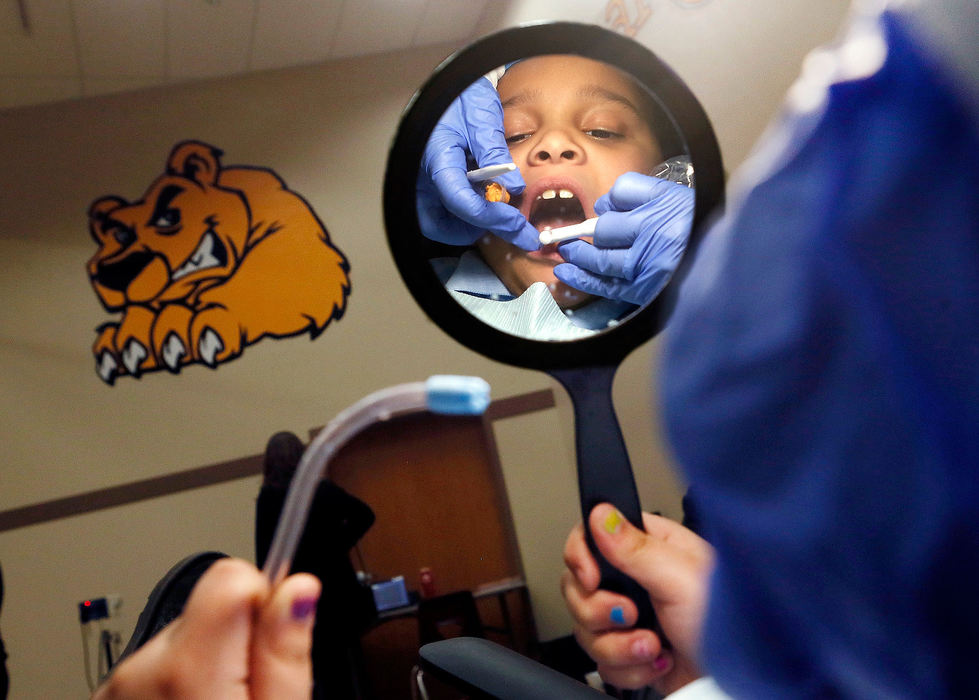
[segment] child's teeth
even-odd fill
[[[556,194],[555,190],[550,189],[543,192],[542,191],[541,198],[547,200],[555,198]]]
[[[570,199],[574,197],[572,192],[566,189],[561,189],[558,194],[560,198],[565,199]]]

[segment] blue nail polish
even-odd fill
[[[625,624],[625,620],[624,611],[621,606],[617,606],[612,609],[610,616],[611,621],[615,624],[621,625]]]

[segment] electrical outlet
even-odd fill
[[[89,599],[78,603],[80,622],[83,624],[93,620],[98,620],[107,618],[109,614],[106,598],[101,598]]]

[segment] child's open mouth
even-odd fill
[[[562,188],[560,189],[547,189],[541,192],[532,203],[528,219],[532,226],[539,231],[543,231],[582,222],[586,217],[583,207],[579,199],[571,190]]]

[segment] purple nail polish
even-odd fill
[[[654,668],[658,671],[664,671],[670,666],[671,660],[668,654],[662,653],[654,660],[653,664]]]
[[[297,621],[305,621],[315,613],[317,602],[317,598],[298,598],[292,602],[291,612],[293,619]]]

